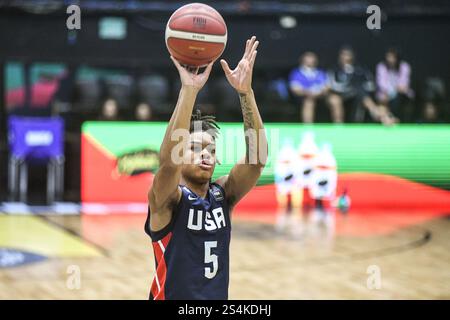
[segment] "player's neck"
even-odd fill
[[[199,196],[203,198],[205,198],[207,194],[209,187],[209,182],[203,183],[197,183],[181,178],[181,180],[180,184],[187,186],[190,190],[194,192]]]

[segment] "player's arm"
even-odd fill
[[[194,104],[199,91],[207,81],[212,68],[213,62],[208,65],[203,73],[199,74],[197,69],[192,72],[180,65],[178,61],[171,57],[179,73],[182,85],[176,106],[168,124],[160,149],[160,153],[159,157],[160,163],[159,169],[154,178],[153,183],[148,193],[148,197],[152,218],[150,221],[152,230],[158,230],[164,227],[170,222],[172,206],[180,201],[181,191],[178,186],[181,174],[181,161],[172,158],[172,151],[175,146],[181,143],[181,150],[185,150],[187,139],[176,134],[176,130],[185,130],[185,134],[189,131],[190,121]]]
[[[229,175],[221,178],[217,182],[223,186],[228,198],[232,206],[236,203],[248,192],[254,187],[263,169],[267,159],[267,140],[262,120],[259,112],[251,85],[253,68],[257,53],[257,47],[259,43],[255,36],[247,41],[244,55],[235,69],[231,70],[225,60],[221,60],[222,67],[229,82],[238,92],[242,111],[245,133],[246,153],[245,157],[238,162],[232,169]]]

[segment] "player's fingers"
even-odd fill
[[[251,53],[251,48],[252,48],[255,37],[253,35],[251,38],[247,40],[246,52],[245,53],[244,58],[248,59],[250,57]]]
[[[253,54],[254,50],[255,52],[259,44],[259,41],[255,41],[253,44],[253,45],[250,52],[252,53],[250,54]]]
[[[205,72],[209,72],[212,68],[212,66],[214,62],[210,62],[210,64],[209,62],[205,69]]]
[[[246,43],[244,54],[244,58],[248,56],[249,49],[250,39],[248,39],[247,38]]]
[[[251,67],[253,67],[257,54],[258,51],[257,50],[253,51],[253,52],[250,59],[250,63]]]
[[[230,68],[229,67],[228,63],[223,59],[221,59],[220,62],[223,69],[226,75],[230,74],[232,72]]]
[[[211,62],[207,65],[207,66],[205,70],[206,75],[210,76],[209,75],[210,71],[211,72],[213,65],[215,61],[215,60]]]
[[[183,68],[177,60],[172,56],[170,56],[171,59],[178,70],[181,71],[182,67]]]
[[[170,58],[173,62],[175,65],[176,66],[178,67],[179,65],[178,61],[172,56],[170,56]]]
[[[246,58],[249,58],[251,54],[252,50],[252,48],[256,39],[255,35],[254,37],[253,35],[248,41],[248,46],[246,54]]]

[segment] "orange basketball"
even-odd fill
[[[181,63],[190,66],[204,66],[221,55],[225,48],[227,40],[227,28],[224,20],[220,14],[213,8],[207,5],[199,3],[192,3],[181,7],[172,14],[166,26],[165,37],[167,47],[171,55]]]

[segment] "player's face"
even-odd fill
[[[185,179],[198,183],[208,183],[213,174],[216,162],[216,147],[214,138],[209,134],[205,132],[195,132],[190,134],[187,151],[184,156],[184,163],[182,169],[182,174]]]

